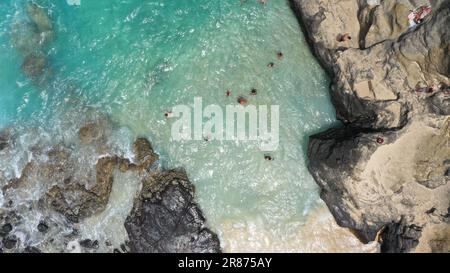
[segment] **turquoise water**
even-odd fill
[[[286,1],[273,0],[264,6],[256,1],[182,0],[174,1],[152,0],[111,0],[95,1],[81,0],[81,6],[72,6],[63,1],[34,1],[49,10],[55,31],[55,39],[42,49],[50,63],[45,82],[37,84],[25,76],[21,70],[23,55],[11,42],[11,33],[16,22],[26,19],[24,8],[25,0],[3,0],[0,6],[0,127],[40,127],[50,133],[60,133],[61,119],[78,119],[87,106],[107,115],[116,123],[130,132],[122,136],[130,141],[137,136],[147,136],[162,157],[161,164],[166,167],[185,167],[191,180],[196,186],[198,200],[208,220],[208,225],[220,235],[226,250],[231,249],[240,237],[235,234],[245,229],[247,242],[239,242],[239,251],[295,251],[300,249],[288,245],[297,230],[301,229],[309,213],[318,203],[318,189],[306,168],[305,152],[308,135],[335,123],[334,110],[329,102],[328,93],[329,80],[310,52],[297,22]],[[257,144],[252,142],[200,141],[174,142],[170,140],[172,120],[164,118],[164,113],[179,104],[193,105],[194,97],[202,97],[204,105],[215,104],[222,106],[235,103],[238,95],[247,95],[251,105],[280,105],[280,146],[272,155],[276,161],[266,162]],[[258,89],[258,96],[248,96],[252,88]],[[282,50],[284,58],[279,60],[275,54]],[[232,93],[231,98],[224,95],[228,88]],[[266,67],[269,62],[275,62],[275,68]]]

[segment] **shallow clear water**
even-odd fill
[[[191,180],[196,186],[197,199],[208,220],[208,225],[221,236],[224,248],[243,251],[308,251],[301,244],[293,245],[292,240],[304,226],[309,213],[319,204],[318,189],[306,168],[306,148],[307,136],[335,123],[334,111],[328,97],[329,80],[310,52],[299,26],[286,0],[271,0],[266,6],[254,1],[185,0],[174,1],[152,0],[127,0],[81,1],[81,6],[70,6],[64,1],[35,1],[50,10],[51,17],[55,25],[56,37],[44,50],[50,64],[48,80],[38,86],[22,74],[20,67],[23,56],[11,43],[11,32],[16,22],[25,18],[24,0],[3,0],[0,6],[0,128],[12,126],[39,127],[51,134],[58,135],[65,121],[80,118],[87,106],[106,114],[128,133],[117,134],[128,142],[138,135],[150,138],[165,167],[185,167]],[[170,141],[171,120],[165,118],[163,114],[177,104],[193,105],[194,97],[203,97],[203,105],[214,104],[222,106],[235,103],[238,95],[247,95],[252,105],[280,105],[280,144],[278,150],[272,153],[276,161],[266,162],[256,143],[241,143],[222,141],[198,141],[176,142]],[[252,88],[259,90],[256,97],[248,96]],[[285,57],[278,61],[276,54],[280,50]],[[227,89],[232,91],[232,97],[224,96]],[[266,67],[269,62],[275,62],[275,68]],[[129,153],[127,146],[122,152]]]

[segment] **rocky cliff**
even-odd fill
[[[310,160],[309,169],[321,189],[321,196],[340,225],[352,229],[363,242],[379,240],[383,252],[433,251],[438,252],[450,252],[450,93],[449,89],[450,65],[449,49],[450,1],[396,1],[336,0],[324,1],[290,0],[292,5],[306,34],[314,53],[332,78],[331,97],[343,126],[310,137],[308,155]],[[411,11],[423,5],[430,5],[433,11],[419,24],[411,27],[408,18]],[[352,38],[342,42],[339,36],[346,33]]]

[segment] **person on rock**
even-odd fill
[[[352,38],[349,33],[343,33],[345,34],[341,34],[338,39],[339,42],[344,42],[352,40]]]
[[[381,137],[377,137],[376,140],[377,143],[381,145],[384,144],[385,140]]]

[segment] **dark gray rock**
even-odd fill
[[[99,242],[97,240],[85,239],[79,242],[82,247],[90,249],[98,249],[99,247]]]
[[[440,92],[435,94],[428,99],[428,103],[430,112],[440,115],[446,116],[450,115],[450,94],[447,94],[443,92]]]
[[[314,135],[310,137],[308,152],[309,164],[308,169],[320,187],[321,191],[320,195],[327,205],[339,225],[353,230],[360,240],[366,243],[374,240],[378,231],[383,226],[382,222],[369,222],[361,221],[355,213],[359,209],[359,205],[357,201],[361,188],[368,188],[364,185],[359,185],[352,183],[348,183],[348,177],[352,177],[358,164],[373,153],[381,145],[377,143],[378,134],[368,132],[365,130],[347,126],[340,128],[331,129],[325,132]],[[383,137],[384,144],[388,143],[393,136],[387,135]],[[390,220],[387,215],[383,218]]]
[[[13,228],[11,224],[9,223],[7,223],[3,225],[0,230],[0,236],[4,237],[5,236],[9,234],[12,230]]]
[[[409,252],[413,249],[419,244],[419,240],[422,232],[422,228],[418,226],[414,225],[408,225],[406,221],[403,218],[400,222],[396,223],[391,223],[386,226],[383,230],[381,234],[381,252],[386,253],[405,253]]]
[[[2,244],[5,249],[11,249],[15,248],[18,242],[18,238],[14,235],[10,235],[8,236],[3,238],[2,243]]]
[[[176,171],[174,170],[161,173],[149,178],[144,181],[142,192],[138,200],[136,201],[132,212],[127,219],[125,225],[130,240],[129,245],[131,252],[148,253],[202,253],[221,252],[220,245],[217,235],[205,227],[205,220],[198,206],[194,201],[194,189],[188,180],[184,171]]]
[[[1,134],[0,135],[0,151],[4,150],[5,149],[9,146],[9,141],[7,137]]]
[[[42,233],[46,233],[47,232],[49,228],[47,224],[44,222],[40,222],[37,227],[38,231]]]
[[[38,253],[42,253],[40,249],[36,247],[31,246],[27,246],[24,250],[24,253],[34,254]]]

